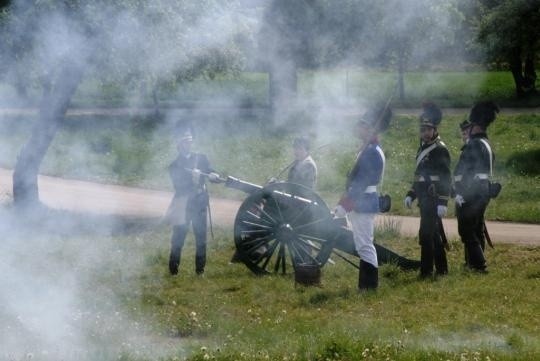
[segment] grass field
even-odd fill
[[[405,91],[405,99],[394,98],[393,106],[418,106],[425,98],[426,94],[443,106],[460,107],[469,107],[474,100],[485,99],[493,99],[505,106],[540,106],[540,97],[519,100],[515,98],[513,79],[510,72],[496,72],[470,71],[466,72],[445,71],[441,72],[407,72],[404,77]],[[360,99],[375,99],[386,98],[396,83],[396,74],[383,71],[367,71],[359,69],[339,69],[323,71],[300,71],[298,75],[298,93],[300,101],[319,104],[330,102],[334,105],[343,106],[354,104]],[[182,85],[175,89],[169,89],[159,93],[160,103],[165,107],[204,104],[208,106],[221,106],[233,103],[243,106],[268,106],[268,75],[264,73],[254,73],[246,72],[235,76],[218,76],[212,80],[200,79]],[[126,92],[120,87],[109,86],[104,89],[88,81],[81,86],[74,100],[74,106],[104,106],[133,105],[132,99],[150,105],[150,98]]]
[[[154,129],[143,118],[82,116],[68,118],[66,126],[58,133],[46,156],[41,169],[45,174],[161,189],[171,189],[167,166],[176,155],[169,127],[166,123]],[[199,132],[194,148],[207,153],[215,169],[225,175],[231,175],[263,185],[270,177],[275,176],[292,160],[291,139],[299,131],[292,129],[267,129],[264,115],[238,117],[227,112],[216,113],[206,116],[193,116]],[[504,185],[499,197],[491,202],[487,212],[488,219],[540,223],[540,149],[537,144],[540,131],[540,115],[507,115],[503,113],[488,130],[495,155],[495,178]],[[354,162],[356,141],[350,134],[356,114],[337,114],[320,112],[302,117],[302,126],[305,131],[314,135],[313,155],[319,166],[318,192],[331,208],[342,192],[346,174]],[[414,168],[414,159],[418,143],[416,118],[412,116],[398,116],[382,139],[387,159],[386,174],[382,191],[391,195],[393,201],[392,214],[416,215],[418,210],[405,210],[402,205],[402,200],[410,185]],[[0,166],[13,167],[18,152],[28,137],[32,117],[5,117],[0,120],[0,139],[2,146]],[[450,150],[453,165],[458,160],[461,143],[457,126],[464,114],[445,117],[439,129]],[[214,196],[243,199],[245,195],[214,184],[210,190]]]
[[[473,70],[469,71],[412,71],[404,74],[405,99],[394,98],[393,106],[417,107],[426,97],[426,93],[434,101],[445,107],[469,107],[473,101],[483,99],[493,99],[503,106],[540,106],[540,96],[523,99],[516,99],[513,79],[510,72]],[[319,104],[323,103],[344,106],[356,104],[360,98],[368,100],[386,98],[396,84],[397,75],[393,72],[355,68],[343,68],[316,71],[302,70],[298,71],[298,95],[301,102]],[[195,106],[214,107],[236,105],[244,107],[268,106],[268,73],[243,72],[237,75],[218,76],[212,79],[202,78],[157,91],[161,107],[176,107]],[[152,100],[149,93],[144,94],[136,87],[98,81],[89,76],[78,89],[72,101],[73,107],[99,107],[152,106]],[[0,83],[0,103],[9,106],[15,102],[16,96],[13,89],[7,85]],[[29,89],[30,96],[37,100],[30,102],[38,105],[39,90]]]
[[[388,264],[381,268],[380,288],[376,293],[358,294],[356,288],[358,272],[340,259],[323,267],[322,287],[306,287],[294,284],[292,276],[255,277],[241,264],[228,264],[233,251],[232,229],[217,229],[215,239],[209,243],[208,264],[203,278],[194,274],[193,236],[188,236],[178,277],[168,275],[167,264],[170,231],[166,227],[144,222],[112,226],[109,220],[58,213],[49,214],[46,221],[35,224],[32,218],[14,222],[9,209],[0,209],[2,219],[10,221],[10,233],[0,230],[5,263],[0,281],[3,287],[10,285],[10,299],[17,298],[18,314],[9,307],[0,309],[0,339],[7,347],[0,351],[0,356],[10,360],[55,360],[59,359],[136,361],[143,360],[424,360],[460,361],[487,360],[537,360],[540,356],[540,327],[538,295],[540,291],[540,247],[501,245],[487,251],[490,273],[484,276],[463,270],[461,242],[451,239],[452,250],[449,254],[450,275],[436,280],[419,281],[415,272],[403,272]],[[380,241],[400,253],[414,258],[418,256],[418,246],[414,240],[387,238],[383,229],[376,233]],[[38,255],[32,262],[25,262],[28,252]]]

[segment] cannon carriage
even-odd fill
[[[358,267],[358,262],[351,261],[336,251],[358,257],[354,244],[352,231],[346,227],[342,219],[335,219],[324,201],[312,190],[301,185],[283,182],[275,183],[264,186],[251,183],[230,176],[221,180],[227,187],[247,193],[248,197],[243,201],[237,213],[234,224],[234,239],[238,258],[254,273],[258,275],[273,273],[285,274],[294,272],[301,267],[312,267],[319,268],[325,265],[333,253],[344,259],[353,266]],[[405,270],[419,269],[419,261],[410,260],[382,246],[375,244],[379,263],[393,263]]]

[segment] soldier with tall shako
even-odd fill
[[[489,202],[490,198],[494,196],[490,180],[492,172],[494,157],[486,132],[488,126],[494,121],[499,110],[498,106],[489,100],[475,104],[472,108],[469,117],[470,125],[468,129],[469,139],[463,148],[454,171],[454,178],[456,213],[458,224],[458,231],[464,246],[466,265],[473,270],[486,272],[486,262],[483,250],[484,246],[484,214]]]
[[[436,104],[428,102],[423,104],[423,111],[419,118],[420,144],[416,157],[416,169],[414,175],[414,181],[406,196],[404,203],[406,207],[410,209],[414,200],[418,198],[418,205],[420,209],[420,218],[419,241],[421,248],[421,255],[420,278],[432,277],[434,265],[437,276],[448,274],[448,265],[445,247],[445,237],[441,219],[447,214],[447,205],[451,189],[450,155],[446,146],[441,140],[437,128],[442,119],[442,112]]]
[[[378,139],[378,134],[384,132],[389,126],[392,116],[392,110],[386,106],[379,104],[367,110],[354,127],[355,136],[362,142],[354,165],[348,175],[345,193],[340,200],[334,210],[334,216],[339,217],[347,217],[352,227],[355,248],[360,258],[358,288],[360,292],[378,289],[378,267],[379,263],[377,251],[374,242],[374,225],[375,217],[380,210],[379,205],[378,186],[381,182],[384,174],[385,156]]]
[[[193,128],[189,122],[182,122],[177,125],[176,137],[178,156],[169,166],[169,171],[175,192],[165,218],[173,227],[169,264],[169,271],[173,276],[178,273],[182,250],[190,225],[192,225],[196,245],[195,250],[195,272],[199,275],[204,273],[206,262],[207,234],[207,221],[209,202],[209,196],[206,185],[206,178],[213,182],[219,182],[219,175],[213,171],[206,155],[192,151],[193,133]]]

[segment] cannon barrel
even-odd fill
[[[273,189],[275,188],[268,189],[260,185],[252,183],[230,176],[225,179],[224,183],[226,187],[239,190],[245,193],[252,195],[259,191],[262,191],[265,198],[271,195],[281,197],[283,201],[288,202],[286,201],[299,202],[305,204],[310,204],[317,205],[317,201],[312,200],[305,197],[301,197],[293,192],[285,192],[279,189]]]
[[[263,187],[263,186],[248,182],[239,179],[231,176],[228,176],[225,181],[225,185],[226,187],[236,189],[248,194],[253,194],[258,191],[264,188]]]

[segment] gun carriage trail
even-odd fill
[[[172,196],[171,192],[96,183],[52,177],[39,175],[40,200],[47,206],[54,209],[59,209],[103,215],[115,215],[128,216],[136,218],[152,218],[159,219],[164,216]],[[540,246],[540,224],[529,224],[486,221],[493,243],[509,243]],[[212,220],[216,225],[227,226],[232,226],[241,201],[211,197]],[[384,222],[385,217],[392,217],[401,224],[401,233],[406,236],[416,236],[419,225],[419,218],[415,217],[382,215],[377,218],[377,222]],[[12,188],[12,170],[0,169],[0,202],[4,203],[11,198]],[[456,218],[445,218],[443,222],[449,238],[458,238]]]

